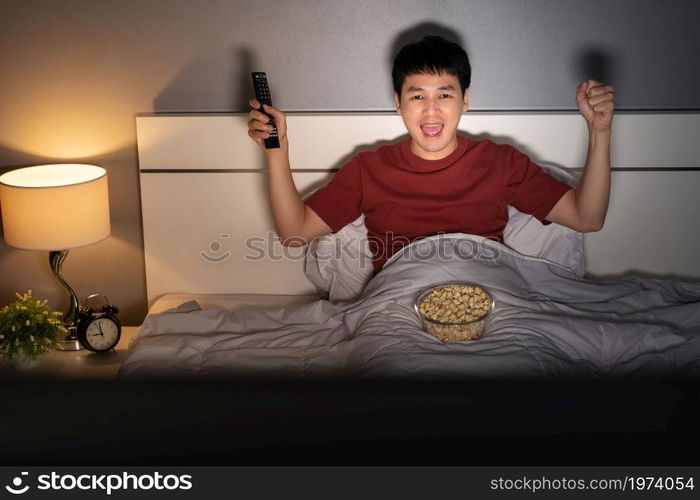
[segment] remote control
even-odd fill
[[[253,72],[252,74],[253,82],[256,98],[261,104],[259,110],[265,114],[271,120],[267,123],[273,127],[269,138],[264,139],[265,149],[280,148],[277,128],[273,116],[263,110],[262,104],[266,104],[272,106],[266,73],[262,72]]]

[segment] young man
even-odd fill
[[[508,221],[507,205],[534,216],[544,224],[555,222],[581,232],[599,231],[603,226],[609,201],[610,181],[609,156],[614,89],[591,79],[577,87],[576,101],[589,129],[588,156],[583,174],[576,190],[548,175],[525,155],[509,145],[495,143],[489,140],[475,141],[456,133],[461,114],[467,111],[471,70],[467,54],[460,46],[439,37],[430,36],[403,47],[396,56],[392,73],[396,106],[410,135],[409,139],[357,155],[339,171],[329,183],[304,201],[295,188],[290,170],[285,113],[266,105],[265,110],[275,117],[281,148],[265,150],[269,169],[269,197],[278,234],[285,244],[297,246],[340,229],[364,213],[376,274],[391,255],[409,242],[419,238],[440,233],[459,232],[482,235],[503,242],[503,231]],[[252,99],[248,135],[260,146],[271,130],[264,114],[258,111],[259,103]]]

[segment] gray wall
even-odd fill
[[[393,110],[390,75],[392,55],[401,43],[428,33],[444,34],[464,44],[474,68],[470,98],[471,110],[574,110],[575,87],[587,78],[597,78],[616,85],[618,110],[700,110],[700,67],[697,48],[700,44],[700,2],[693,0],[521,0],[403,1],[141,0],[0,0],[0,173],[25,165],[67,161],[95,162],[109,171],[112,236],[97,245],[72,251],[64,265],[64,275],[82,298],[93,292],[103,292],[120,307],[124,324],[139,324],[146,313],[145,283],[134,114],[153,112],[243,111],[250,96],[249,71],[267,71],[275,104],[286,111]],[[0,243],[0,305],[14,300],[14,292],[32,289],[35,295],[62,310],[68,299],[50,274],[47,254],[14,249]]]

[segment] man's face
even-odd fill
[[[441,159],[452,153],[458,146],[457,129],[462,113],[468,110],[468,89],[461,95],[458,77],[445,73],[441,75],[422,73],[407,76],[403,84],[400,102],[397,93],[394,97],[397,108],[411,136],[411,151],[420,158],[431,160]]]

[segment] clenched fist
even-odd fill
[[[604,131],[611,127],[614,111],[614,87],[610,85],[605,85],[595,80],[588,80],[577,87],[576,100],[579,110],[586,121],[589,128],[598,131]]]

